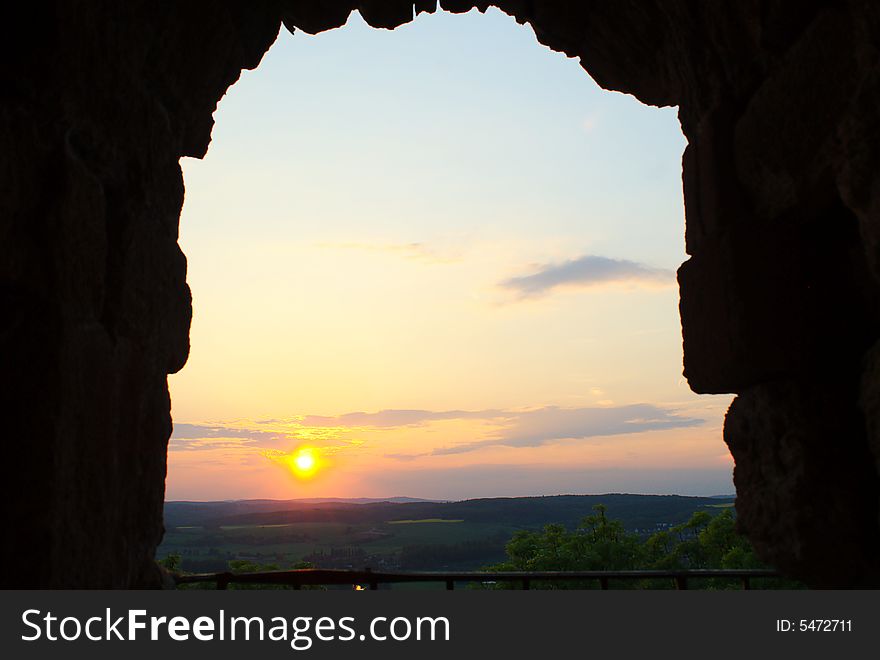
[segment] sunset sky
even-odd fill
[[[625,95],[601,90],[574,60],[539,45],[531,29],[494,10],[486,13],[424,15],[392,32],[368,28],[356,13],[344,28],[313,36],[283,32],[256,71],[245,72],[217,107],[212,143],[205,160],[183,159],[186,194],[180,229],[194,300],[191,355],[184,370],[170,379],[174,428],[169,454],[166,499],[208,499],[405,496],[445,499],[485,496],[620,492],[702,494],[730,493],[732,461],[721,438],[722,418],[731,396],[695,396],[681,376],[681,334],[674,271],[685,258],[680,159],[684,144],[674,108],[650,108]],[[304,447],[316,463],[307,470],[291,469]]]

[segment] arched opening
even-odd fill
[[[731,397],[696,396],[683,381],[676,270],[685,257],[680,165],[684,142],[674,108],[649,108],[631,97],[599,89],[577,62],[536,43],[533,31],[494,8],[485,13],[426,15],[391,32],[371,29],[355,11],[343,28],[314,36],[283,31],[256,70],[245,74],[219,103],[207,157],[183,162],[187,196],[181,217],[181,237],[194,299],[192,348],[186,368],[170,379],[175,427],[169,450],[168,500],[416,497],[441,501],[485,497],[618,493],[707,496],[732,493],[732,461],[721,439],[722,417]],[[318,465],[303,471],[297,461],[314,456]],[[166,546],[179,538],[173,528],[166,532]]]

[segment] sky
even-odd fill
[[[371,29],[354,13],[345,27],[314,36],[283,30],[257,69],[245,72],[217,106],[212,142],[205,159],[181,159],[186,191],[180,230],[194,306],[189,362],[170,378],[174,430],[169,448],[166,500],[203,500],[259,498],[412,496],[431,499],[604,492],[719,494],[732,492],[732,460],[720,436],[729,396],[695,396],[684,382],[675,270],[685,258],[680,158],[685,144],[674,108],[649,108],[627,95],[601,90],[576,62],[537,43],[533,31],[496,10],[459,15],[425,14],[393,31]]]

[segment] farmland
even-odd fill
[[[213,572],[227,570],[231,561],[246,561],[255,565],[288,568],[306,562],[317,567],[417,570],[474,570],[505,559],[504,545],[518,529],[541,529],[545,524],[559,523],[573,529],[599,502],[608,506],[609,514],[623,521],[628,530],[645,535],[684,521],[697,509],[716,513],[732,503],[732,498],[704,498],[669,496],[610,494],[606,495],[523,498],[500,498],[454,502],[345,502],[257,501],[200,503],[188,502],[166,502],[166,533],[157,556],[180,555],[182,569],[191,572]]]

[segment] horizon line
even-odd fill
[[[395,503],[391,500],[411,500],[415,502],[446,503],[461,502],[473,500],[496,499],[519,499],[561,497],[591,497],[619,495],[654,497],[720,498],[736,498],[736,493],[703,495],[691,495],[676,493],[650,493],[613,491],[601,493],[566,493],[531,495],[508,495],[454,498],[429,498],[406,496],[373,497],[361,496],[344,497],[332,496],[323,496],[296,498],[267,498],[263,497],[204,500],[188,499],[164,500],[164,504],[175,503],[228,503],[262,501],[269,502],[312,502],[334,500],[344,501],[367,500],[377,503],[386,502]]]

